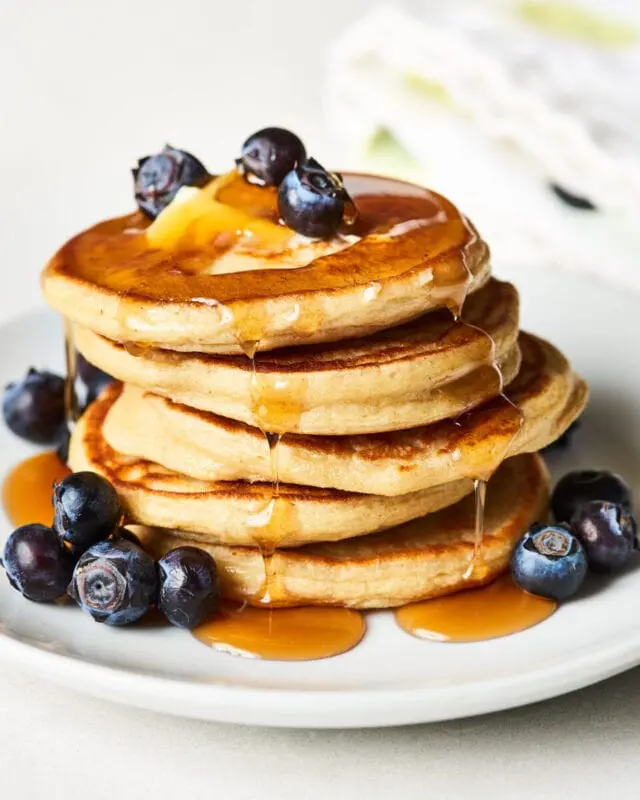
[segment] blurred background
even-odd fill
[[[3,285],[2,316],[39,304],[38,271],[54,249],[67,237],[101,218],[125,212],[133,205],[130,171],[137,159],[168,143],[194,152],[213,172],[228,170],[244,139],[257,128],[275,124],[292,128],[304,138],[308,151],[333,169],[359,167],[406,176],[448,193],[474,219],[493,246],[496,258],[598,271],[606,259],[608,273],[622,282],[637,282],[640,134],[639,59],[640,4],[635,0],[576,0],[570,4],[532,0],[403,0],[379,8],[368,0],[263,0],[225,1],[77,0],[0,0],[0,178],[2,189],[0,236],[4,271],[13,277]]]

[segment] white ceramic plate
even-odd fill
[[[114,630],[94,623],[76,608],[35,605],[22,599],[0,574],[0,654],[51,680],[94,695],[173,714],[222,721],[290,727],[363,727],[436,721],[494,711],[556,696],[605,678],[640,663],[640,567],[562,607],[551,619],[528,631],[507,638],[474,644],[441,644],[416,640],[398,629],[389,613],[370,614],[365,642],[345,655],[317,662],[289,663],[247,660],[210,651],[183,631],[160,628]],[[522,293],[524,326],[549,337],[562,348],[591,383],[593,399],[574,447],[551,465],[557,473],[578,466],[601,466],[618,470],[640,491],[640,351],[638,344],[640,297],[563,271],[502,271],[501,275],[515,280]],[[20,375],[28,365],[61,367],[61,329],[55,318],[44,311],[9,323],[1,329],[0,384]],[[29,449],[2,427],[0,434],[0,461],[4,472],[29,453]],[[10,530],[3,521],[0,541]]]

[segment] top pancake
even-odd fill
[[[256,343],[259,350],[362,336],[413,319],[426,311],[445,306],[459,308],[465,295],[483,285],[490,275],[488,248],[458,210],[445,198],[414,185],[379,177],[349,174],[344,179],[360,215],[354,227],[343,230],[336,251],[314,258],[314,242],[306,239],[303,245],[312,260],[304,266],[291,270],[291,247],[300,246],[299,237],[290,237],[283,251],[269,247],[266,253],[242,231],[217,229],[209,241],[199,228],[195,239],[188,225],[178,229],[174,241],[160,245],[149,234],[149,221],[138,213],[104,222],[72,238],[51,260],[43,273],[43,290],[48,303],[72,320],[114,340],[194,352],[239,353]],[[237,176],[211,189],[218,209],[242,209],[250,220],[277,222],[275,189],[251,186]],[[254,270],[213,275],[216,261],[230,252],[255,258]],[[327,243],[318,243],[317,251],[327,253]],[[230,210],[233,226],[238,224]]]

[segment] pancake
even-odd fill
[[[165,214],[178,218],[175,238],[149,235],[150,222],[140,212],[101,223],[71,239],[48,263],[41,282],[48,304],[77,323],[113,340],[193,352],[240,353],[252,342],[261,350],[363,336],[412,319],[427,311],[444,306],[461,307],[464,295],[481,287],[489,279],[489,250],[472,226],[448,200],[426,189],[391,179],[355,174],[345,174],[345,182],[359,212],[357,222],[340,233],[348,245],[327,254],[325,244],[318,244],[319,257],[314,257],[313,240],[304,239],[303,247],[311,252],[309,264],[291,270],[291,236],[283,243],[278,219],[275,188],[252,186],[233,173],[223,181],[217,180],[177,207],[170,205],[151,227]],[[216,273],[216,263],[231,253],[255,258],[255,268],[250,271]],[[246,271],[246,257],[240,268]]]
[[[454,323],[449,311],[443,310],[426,315],[410,323],[359,339],[330,344],[291,348],[256,356],[254,373],[247,357],[175,353],[167,350],[147,349],[130,352],[123,346],[81,327],[75,329],[76,346],[87,359],[125,383],[132,383],[190,407],[214,413],[274,432],[296,432],[314,435],[345,435],[406,429],[452,417],[499,394],[500,384],[492,360],[499,360],[505,383],[510,382],[518,371],[520,356],[517,345],[518,327],[518,297],[514,286],[494,280],[468,299],[463,310],[467,325]]]
[[[529,525],[546,517],[548,497],[548,476],[542,459],[536,455],[523,455],[506,461],[489,483],[482,543],[474,559],[475,528],[473,499],[469,498],[450,508],[380,533],[340,542],[311,545],[291,550],[279,550],[265,563],[257,550],[213,545],[204,537],[196,540],[181,533],[146,529],[139,532],[144,546],[158,558],[178,545],[195,544],[210,552],[217,562],[224,595],[229,598],[274,607],[309,605],[344,606],[363,609],[394,607],[487,583],[506,570],[512,549]]]
[[[266,550],[275,546],[288,547],[314,542],[339,540],[380,530],[427,514],[455,503],[473,489],[472,480],[462,480],[398,497],[386,497],[280,483],[277,501],[272,501],[274,489],[271,483],[225,482],[198,481],[149,461],[119,454],[108,445],[103,436],[104,419],[121,392],[120,385],[112,384],[89,408],[77,424],[71,438],[68,464],[75,471],[91,470],[106,477],[118,491],[128,520],[146,525],[208,534],[215,541],[231,545],[258,546]]]
[[[468,413],[457,423],[450,420],[408,430],[375,435],[332,437],[285,435],[278,445],[278,476],[283,482],[390,496],[419,491],[429,487],[493,472],[508,450],[511,455],[540,450],[560,436],[582,412],[588,398],[584,382],[572,372],[568,361],[552,345],[528,334],[521,334],[522,367],[507,391],[511,403],[500,397]],[[141,457],[201,480],[238,480],[267,481],[271,479],[271,457],[264,435],[255,428],[178,404],[133,386],[126,386],[107,416],[103,430],[106,441],[116,450],[127,455]]]

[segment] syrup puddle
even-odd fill
[[[547,619],[557,608],[555,601],[529,594],[518,588],[513,582],[510,576],[506,574],[487,586],[479,589],[470,589],[451,595],[405,606],[394,611],[397,624],[408,633],[418,638],[441,642],[474,642],[506,636],[523,631]]]
[[[60,459],[55,452],[43,452],[29,458],[15,466],[6,477],[3,486],[3,503],[5,512],[12,525],[16,527],[32,523],[39,523],[50,527],[53,522],[52,494],[54,485],[70,474],[70,470]]]
[[[72,472],[55,451],[45,451],[32,456],[17,464],[7,475],[3,482],[2,493],[3,508],[11,524],[15,527],[33,523],[38,523],[48,526],[53,525],[54,515],[52,501],[53,487]],[[64,392],[65,414],[67,425],[70,430],[79,417],[79,405],[76,390],[77,364],[77,353],[74,343],[71,324],[67,319],[63,319],[64,329],[64,349],[66,370]]]
[[[240,613],[228,608],[223,609],[217,617],[195,629],[192,633],[200,642],[221,652],[261,659],[289,661],[316,660],[341,654],[355,647],[362,639],[367,628],[363,615],[359,612],[343,608],[308,607],[287,609],[264,609],[247,607]]]

